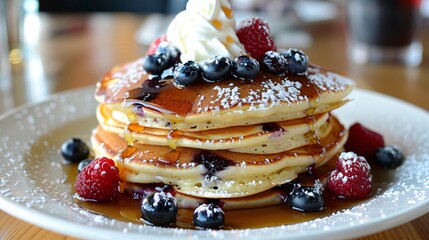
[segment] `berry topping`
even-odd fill
[[[385,143],[384,142],[383,136],[373,131],[368,129],[359,123],[356,123],[349,128],[349,136],[345,146],[346,151],[353,152],[366,158],[367,159],[373,159],[375,156],[376,150],[381,147],[384,147]]]
[[[200,152],[194,157],[193,162],[198,163],[196,164],[201,164],[205,167],[207,171],[205,175],[207,179],[209,179],[213,176],[215,176],[217,172],[224,170],[228,167],[234,165],[234,162],[216,154],[216,153],[210,151],[204,150]]]
[[[175,67],[171,67],[163,71],[160,77],[160,79],[164,80],[166,79],[170,79],[174,77],[174,75]]]
[[[169,67],[168,59],[166,55],[162,53],[158,54],[154,54],[146,56],[143,60],[143,67],[148,73],[156,75],[159,75],[165,70]]]
[[[80,173],[83,169],[85,167],[89,165],[93,160],[94,159],[86,159],[82,160],[80,163],[79,161],[78,168],[78,173]]]
[[[357,175],[362,174],[369,174],[371,169],[370,166],[364,157],[358,155],[352,152],[347,152],[349,153],[342,153],[338,159],[337,158],[336,166],[336,170],[337,170],[343,173],[344,175],[349,176]]]
[[[286,59],[287,63],[286,71],[290,73],[296,74],[300,74],[306,72],[308,68],[308,58],[306,54],[301,51],[297,49],[290,49],[284,53],[284,58]]]
[[[288,197],[292,191],[301,186],[298,182],[299,181],[294,180],[292,181],[290,181],[280,186],[280,187],[284,192]]]
[[[287,203],[295,210],[305,212],[311,212],[320,211],[325,209],[325,201],[323,196],[323,192],[321,191],[320,187],[316,186],[300,186],[293,189],[289,196],[287,198]]]
[[[193,216],[194,223],[197,228],[206,229],[220,229],[224,227],[225,217],[225,215],[222,209],[218,206],[212,203],[210,204],[204,204],[200,205],[197,209],[195,209]]]
[[[171,45],[167,42],[161,42],[157,48],[155,54],[165,54],[167,58],[169,66],[173,66],[176,63],[180,61],[181,52],[175,47]]]
[[[277,48],[273,40],[270,35],[270,29],[268,23],[263,20],[256,17],[241,21],[236,32],[236,33],[240,41],[244,46],[247,52],[251,54],[251,56],[259,61],[263,59],[266,52],[271,51],[276,51]]]
[[[328,185],[330,190],[339,197],[342,198],[351,199],[364,198],[370,195],[372,190],[372,178],[370,172],[370,166],[364,157],[356,155],[355,153],[350,152],[346,153],[342,153],[337,161],[337,169],[332,172],[328,179]]]
[[[262,66],[263,66],[265,70],[271,73],[276,74],[284,73],[285,72],[287,63],[284,57],[284,56],[277,52],[271,51],[267,52],[266,52],[262,62]]]
[[[221,56],[217,56],[210,59],[202,64],[203,79],[207,82],[218,82],[224,80],[229,77],[231,76],[232,67],[232,63],[230,59],[226,57]]]
[[[199,79],[200,79],[201,75],[202,72],[200,67],[196,62],[192,61],[189,61],[179,66],[175,69],[174,73],[174,77],[175,81],[178,85],[185,86],[187,86],[195,82]]]
[[[115,165],[114,161],[108,158],[103,157],[94,160],[79,173],[76,179],[75,185],[76,191],[80,200],[84,201],[88,201],[105,202],[110,201],[117,197],[119,192],[119,170]]]
[[[152,42],[147,51],[146,54],[147,55],[155,54],[157,49],[160,44],[160,43],[167,42],[167,34],[164,34],[160,36]]]
[[[263,131],[272,132],[280,131],[284,131],[284,129],[277,123],[264,123],[262,126]]]
[[[233,72],[233,76],[237,78],[245,80],[249,80],[254,78],[258,75],[260,68],[259,62],[255,59],[247,56],[241,56],[237,58],[236,57]]]
[[[401,151],[395,146],[384,146],[386,147],[378,148],[376,152],[375,162],[379,165],[385,168],[390,169],[394,169],[402,165],[405,160],[405,157]]]
[[[77,163],[85,159],[89,156],[90,151],[88,146],[81,139],[75,138],[73,138],[63,143],[61,147],[61,153],[65,160],[72,162]]]
[[[156,192],[149,195],[143,199],[141,207],[142,216],[142,220],[147,223],[151,225],[160,226],[166,226],[170,225],[175,222],[178,210],[178,205],[176,200],[170,193],[160,192]]]

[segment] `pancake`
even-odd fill
[[[177,201],[179,208],[186,209],[196,209],[200,205],[211,201],[208,199],[187,195],[176,191],[170,187],[158,184],[141,184],[127,183],[124,190],[124,194],[135,199],[142,199],[152,193],[155,192],[165,191],[173,193]],[[245,197],[235,198],[222,198],[217,200],[218,204],[222,206],[222,208],[226,210],[233,209],[248,209],[280,204],[285,201],[285,192],[280,188],[275,188],[260,193]]]
[[[327,122],[329,114],[320,114],[310,118],[289,120],[277,123],[270,123],[247,126],[240,126],[194,132],[169,130],[146,127],[142,127],[136,124],[127,125],[118,121],[112,116],[112,112],[103,104],[98,107],[97,113],[97,117],[101,127],[107,131],[115,133],[123,137],[127,134],[127,137],[132,139],[138,143],[143,143],[149,145],[155,145],[168,146],[173,149],[180,147],[187,147],[211,150],[228,150],[234,152],[250,152],[257,154],[276,153],[292,149],[313,143],[317,140],[309,136],[315,131],[317,136],[324,136],[328,133],[329,125]],[[127,133],[123,130],[127,127]]]
[[[347,137],[347,132],[335,117],[331,115],[328,122],[331,126],[328,134],[318,139],[317,143],[275,154],[261,154],[239,153],[223,150],[215,150],[211,151],[192,148],[177,148],[173,150],[167,146],[160,146],[135,143],[131,148],[125,139],[114,133],[107,132],[101,126],[94,131],[92,138],[92,144],[97,155],[110,157],[115,160],[121,171],[121,179],[126,182],[143,183],[162,183],[175,186],[176,191],[193,196],[207,198],[231,198],[248,196],[262,192],[295,179],[299,173],[304,171],[311,165],[317,166],[321,165],[341,149]]]
[[[346,102],[345,97],[350,93],[354,86],[354,82],[338,74],[323,69],[312,64],[304,75],[288,74],[274,75],[261,71],[257,78],[251,81],[230,80],[214,83],[199,82],[182,89],[173,86],[170,79],[159,79],[149,76],[142,67],[142,60],[140,59],[134,62],[115,68],[102,79],[97,86],[95,97],[99,102],[109,108],[116,120],[123,122],[133,122],[141,126],[169,130],[173,129],[185,131],[198,131],[236,126],[254,125],[269,122],[279,122],[306,117],[312,115],[329,112],[341,106]]]

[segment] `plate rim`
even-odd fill
[[[25,205],[17,203],[7,197],[0,195],[0,209],[6,213],[28,223],[62,234],[86,238],[101,237],[96,233],[102,230],[103,236],[111,236],[105,239],[112,239],[118,236],[125,238],[132,237],[135,233],[129,233],[125,234],[118,231],[95,226],[88,226],[75,222],[70,221],[37,209],[26,207]],[[401,225],[402,224],[418,218],[429,212],[429,198],[426,201],[401,210],[384,218],[380,218],[363,223],[360,223],[353,226],[343,226],[325,231],[320,229],[313,230],[310,232],[294,232],[292,237],[295,239],[303,239],[316,236],[322,239],[340,239],[346,237],[359,237],[368,235]],[[5,112],[0,115],[0,123],[5,119],[30,107],[47,103],[66,95],[85,94],[89,94],[94,88],[94,86],[87,86],[53,94],[39,100],[21,105]],[[368,94],[394,102],[401,104],[405,107],[418,111],[429,118],[429,112],[425,109],[402,100],[385,94],[365,89],[356,88],[353,92],[355,94]],[[231,232],[248,231],[264,229],[278,229],[281,227],[265,227],[267,228],[239,230],[222,230],[222,232]],[[171,236],[157,235],[150,235],[141,233],[140,236],[150,237],[154,237],[158,239],[171,239]],[[76,228],[84,230],[77,235]],[[274,235],[273,239],[284,239]],[[185,230],[193,232],[200,230]],[[198,239],[205,239],[203,236]],[[46,221],[40,221],[41,218]],[[29,215],[34,217],[28,218]]]

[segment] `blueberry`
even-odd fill
[[[378,148],[376,152],[376,156],[375,160],[377,164],[385,168],[390,169],[394,169],[402,165],[405,159],[405,157],[403,154],[397,147],[393,146],[386,146],[384,147]]]
[[[201,205],[194,211],[193,218],[194,223],[197,228],[206,229],[220,229],[224,227],[225,217],[225,215],[222,209],[218,206],[212,203],[210,204],[203,204]]]
[[[174,74],[174,78],[176,83],[183,86],[187,86],[197,81],[201,76],[201,69],[199,65],[193,61],[189,61],[179,66],[175,69]]]
[[[213,58],[208,60],[202,64],[203,79],[207,82],[218,82],[226,79],[231,76],[232,68],[232,62],[229,58],[221,56],[217,56]]]
[[[258,75],[260,68],[259,62],[255,59],[247,56],[241,56],[237,58],[236,57],[233,72],[233,76],[240,79],[247,80],[255,78]]]
[[[262,126],[263,131],[272,132],[280,131],[284,131],[284,130],[278,123],[274,123],[270,122],[272,123],[264,123]]]
[[[70,162],[77,163],[85,159],[89,156],[90,151],[88,146],[81,139],[75,138],[73,138],[63,143],[61,147],[61,153],[65,160],[69,161]]]
[[[297,181],[290,181],[280,186],[281,189],[288,195],[290,195],[290,193],[301,186]]]
[[[155,53],[158,54],[165,54],[167,58],[169,66],[173,66],[176,63],[180,61],[181,52],[175,47],[171,45],[167,42],[163,42],[158,45],[158,46]]]
[[[192,161],[198,164],[202,164],[206,169],[206,173],[205,174],[206,178],[212,178],[210,177],[216,176],[217,172],[221,171],[226,169],[227,167],[232,166],[235,164],[232,160],[227,159],[213,152],[204,150],[195,155]]]
[[[158,54],[152,54],[145,57],[143,61],[143,68],[149,73],[155,75],[160,75],[163,71],[169,67],[167,55],[160,53]]]
[[[93,159],[85,159],[81,161],[80,161],[78,165],[78,173],[80,173],[84,167],[85,167],[90,164]]]
[[[308,68],[308,58],[306,54],[301,51],[297,49],[290,49],[284,54],[285,60],[286,58],[287,64],[286,71],[290,73],[296,74],[300,74],[306,72]]]
[[[143,199],[141,207],[142,217],[143,221],[146,223],[157,226],[167,226],[172,224],[175,222],[178,210],[178,205],[176,200],[170,193],[160,192],[156,192],[149,195]]]
[[[264,57],[262,61],[262,65],[266,71],[267,71],[274,74],[280,74],[285,72],[287,63],[283,55],[277,52],[273,51],[270,51],[266,52]]]
[[[287,199],[287,203],[295,210],[305,212],[311,212],[320,211],[325,209],[325,203],[323,195],[319,187],[309,186],[300,186],[292,191]]]
[[[174,67],[171,67],[163,71],[160,77],[162,80],[169,79],[173,78],[174,77],[174,73],[175,69]]]

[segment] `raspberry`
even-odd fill
[[[250,53],[252,57],[259,61],[263,59],[266,52],[271,51],[276,51],[277,48],[273,40],[270,35],[270,29],[267,22],[259,18],[255,17],[242,21],[239,25],[236,33],[240,41],[244,46],[247,52]]]
[[[110,201],[117,197],[119,192],[119,170],[115,165],[114,161],[108,158],[103,157],[93,160],[88,166],[84,167],[78,175],[76,179],[75,186],[76,192],[78,193],[81,200],[88,201],[105,202]]]
[[[146,54],[147,55],[155,54],[157,49],[160,44],[160,43],[165,42],[167,42],[167,34],[164,34],[160,36],[152,42],[147,51]]]
[[[372,177],[370,173],[370,166],[364,157],[359,156],[352,152],[342,153],[338,159],[337,164],[337,169],[332,172],[328,179],[328,186],[330,190],[340,198],[353,199],[362,198],[366,197],[370,195],[372,190]]]
[[[344,175],[349,176],[358,175],[364,173],[369,173],[371,169],[370,165],[369,164],[364,157],[358,155],[352,152],[347,152],[349,153],[342,153],[338,159],[336,163],[336,167],[338,171],[342,172]]]
[[[367,159],[374,159],[377,149],[385,146],[384,140],[382,135],[373,131],[368,129],[359,123],[354,123],[349,129],[349,137],[344,147],[348,151],[353,152],[366,158]]]

